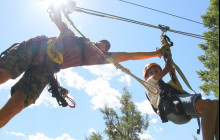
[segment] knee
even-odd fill
[[[16,114],[20,112],[24,109],[24,106],[20,105],[18,105],[13,108],[13,112]]]
[[[11,78],[11,74],[4,70],[0,68],[0,84],[1,84],[5,82]]]
[[[210,113],[211,112],[216,114],[218,111],[218,107],[219,103],[217,101],[208,99],[204,101],[204,105],[203,112],[209,112]]]
[[[196,105],[195,108],[197,112],[197,113],[201,114],[205,115],[203,114],[210,113],[217,113],[218,111],[218,105],[219,105],[218,101],[207,99],[205,100],[201,99],[200,101],[200,99],[196,101]]]

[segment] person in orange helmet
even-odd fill
[[[189,94],[182,90],[181,86],[176,76],[175,71],[172,65],[172,56],[170,52],[171,51],[167,51],[168,58],[164,69],[161,68],[161,66],[155,63],[149,63],[144,69],[144,77],[145,81],[153,86],[148,85],[149,89],[146,89],[146,95],[152,106],[154,110],[161,118],[162,122],[166,122],[170,121],[176,124],[184,124],[188,122],[193,118],[201,118],[203,140],[215,140],[213,139],[219,140],[219,101],[217,100],[202,99],[200,94]],[[164,82],[162,79],[167,73],[173,73],[175,81],[179,88],[178,89]]]

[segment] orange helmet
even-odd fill
[[[144,69],[144,72],[143,72],[145,80],[147,80],[148,76],[147,75],[148,70],[152,67],[157,66],[162,70],[161,66],[155,63],[150,63],[146,65]]]

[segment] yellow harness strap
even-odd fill
[[[168,84],[177,90],[184,94],[188,94],[189,93],[184,90],[172,80],[167,83]]]
[[[56,63],[61,64],[63,63],[63,56],[61,52],[59,52],[55,44],[57,44],[55,43],[63,37],[63,36],[62,32],[55,40],[51,40],[51,38],[47,43],[46,52],[48,56],[52,61]]]

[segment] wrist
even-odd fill
[[[157,48],[155,52],[157,56],[157,57],[161,58],[162,56],[162,55],[159,49]]]

